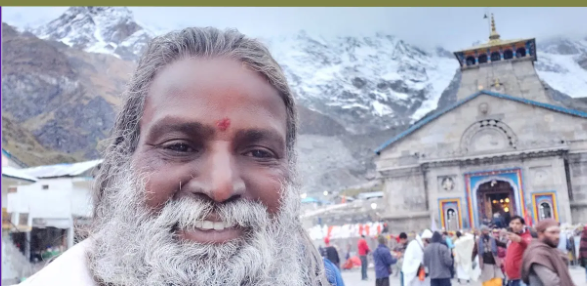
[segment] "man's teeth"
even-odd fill
[[[195,227],[204,230],[212,230],[210,229],[219,230],[223,230],[227,228],[231,228],[235,226],[235,224],[231,224],[224,222],[201,221],[200,221],[195,223]]]

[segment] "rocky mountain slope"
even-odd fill
[[[79,159],[99,157],[96,149],[97,143],[106,137],[113,123],[116,105],[120,104],[119,95],[131,71],[133,64],[106,54],[88,53],[57,42],[42,40],[31,34],[18,32],[7,24],[3,24],[2,29],[3,58],[2,63],[2,113],[12,124],[30,132],[41,146]],[[10,138],[5,133],[2,140],[20,142],[20,137]],[[19,158],[19,151],[9,150]],[[35,161],[24,163],[39,164]]]
[[[296,34],[275,38],[263,39],[284,69],[296,95],[301,117],[300,156],[301,174],[309,193],[340,189],[363,183],[373,177],[372,150],[384,141],[424,115],[454,102],[461,77],[457,62],[450,52],[442,48],[423,50],[391,35],[375,34],[362,37],[327,37],[302,31]],[[123,7],[72,7],[61,16],[44,26],[22,33],[3,23],[3,113],[14,130],[11,134],[29,133],[27,147],[18,150],[43,150],[35,153],[56,152],[61,155],[54,162],[97,158],[100,144],[107,136],[120,101],[119,97],[138,57],[153,34],[134,20],[131,11]],[[537,72],[555,97],[566,104],[586,107],[586,40],[553,39],[539,42],[539,60],[536,65]],[[5,134],[2,139],[21,145],[19,136]],[[32,158],[30,164],[41,164],[47,162]]]

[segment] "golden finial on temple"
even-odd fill
[[[499,41],[500,37],[501,36],[497,33],[493,13],[491,15],[491,31],[489,39],[490,39],[490,42],[495,42]]]

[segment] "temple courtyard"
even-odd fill
[[[342,275],[346,286],[374,286],[375,284],[374,269],[372,268],[368,269],[368,281],[361,281],[361,273],[359,268],[357,268],[349,271],[343,271]],[[578,285],[586,285],[586,278],[585,269],[580,267],[571,267],[570,271],[575,284]],[[467,286],[482,286],[481,282],[471,282],[468,284],[461,282],[464,284],[459,284],[456,279],[452,279],[452,285],[456,286],[460,285]],[[391,286],[401,286],[399,277],[391,276],[390,283]]]

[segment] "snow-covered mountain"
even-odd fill
[[[449,51],[440,48],[428,52],[411,45],[392,35],[374,34],[361,37],[327,37],[302,31],[297,34],[274,38],[263,39],[283,67],[299,101],[308,108],[326,115],[336,120],[352,133],[365,133],[408,124],[437,107],[441,95],[454,77],[458,64]],[[56,20],[31,31],[41,38],[60,41],[70,46],[98,53],[109,53],[127,60],[136,60],[148,42],[155,34],[136,23],[130,10],[124,7],[72,7]],[[562,93],[575,97],[586,97],[586,40],[553,39],[539,43],[539,60],[536,65],[538,74],[548,85]]]
[[[329,37],[302,31],[296,34],[275,38],[263,39],[285,71],[299,102],[308,108],[333,118],[353,134],[366,133],[409,124],[437,107],[442,93],[448,88],[456,73],[458,65],[451,52],[444,49],[424,50],[409,44],[392,35],[374,34],[361,37]],[[151,38],[156,34],[136,23],[130,10],[124,7],[72,7],[61,16],[48,24],[31,31],[41,38],[54,40],[91,52],[112,54],[123,59],[135,61]],[[539,76],[553,89],[573,97],[585,97],[587,92],[586,77],[586,40],[559,39],[538,40],[538,60],[536,67]]]
[[[31,31],[40,38],[58,41],[73,47],[83,49],[89,52],[102,53],[108,53],[127,60],[135,60],[140,53],[154,34],[145,29],[135,22],[132,12],[127,7],[71,7],[58,18],[48,23]]]
[[[364,133],[407,124],[437,106],[438,98],[451,80],[458,66],[457,61],[445,53],[434,51],[426,52],[391,35],[375,34],[362,37],[324,37],[303,31],[298,34],[290,36],[265,40],[279,63],[283,66],[292,87],[301,103],[306,106],[334,118],[354,133]]]
[[[587,59],[587,39],[578,40],[574,40],[563,38],[555,38],[542,41],[538,40],[537,49],[538,60],[535,66],[539,77],[554,89],[575,98],[587,96],[587,73],[586,69]]]

